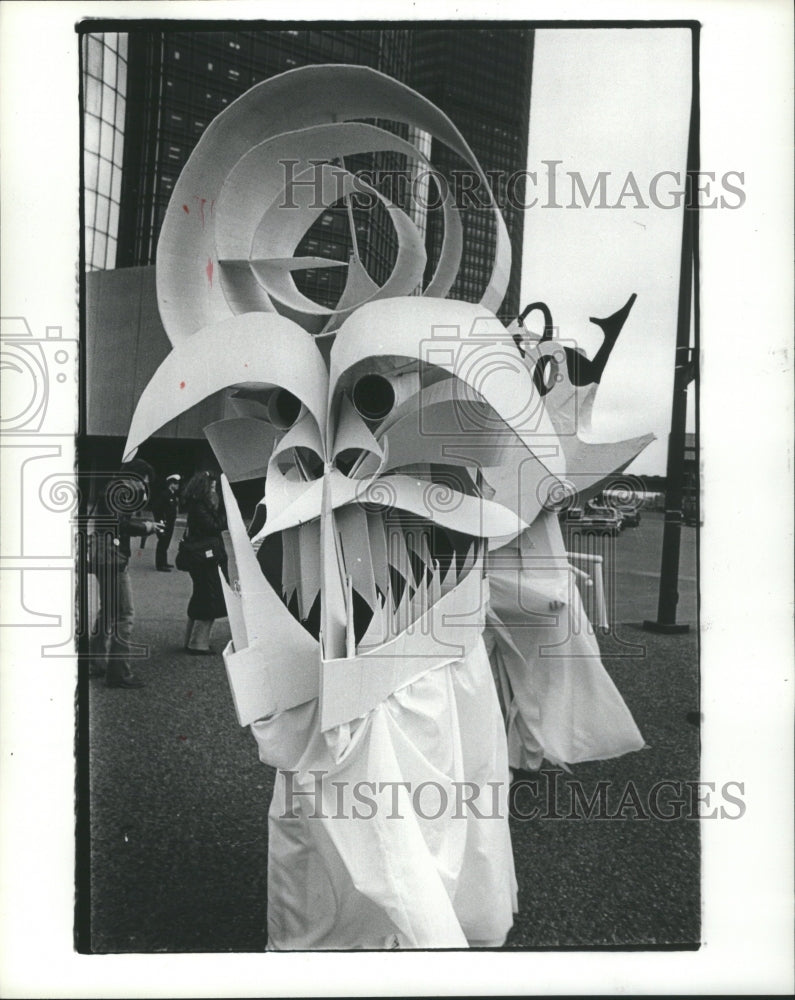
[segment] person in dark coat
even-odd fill
[[[228,559],[221,534],[226,525],[215,478],[210,472],[202,471],[194,475],[185,488],[181,504],[187,516],[187,540],[206,542],[206,551],[212,551],[213,557],[207,559],[198,567],[190,571],[193,587],[193,591],[188,606],[188,620],[185,643],[186,651],[195,654],[205,654],[212,651],[209,644],[210,635],[215,619],[227,617],[226,607],[218,571],[220,567],[228,581],[227,567]]]
[[[167,476],[165,486],[157,495],[152,505],[152,513],[156,520],[164,523],[164,529],[158,538],[155,557],[155,563],[157,571],[168,572],[173,568],[168,562],[168,551],[173,535],[176,519],[179,512],[179,486],[181,478],[177,473]]]
[[[134,515],[147,506],[149,485],[154,475],[152,468],[143,460],[135,460],[122,466],[119,473],[109,482],[94,511],[95,545],[93,570],[97,578],[100,604],[96,625],[89,639],[90,676],[105,676],[107,686],[113,688],[140,688],[145,683],[133,675],[128,659],[133,645],[131,641],[134,619],[133,593],[128,566],[131,554],[130,537],[144,537],[163,530],[163,523],[140,519]]]

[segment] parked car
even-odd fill
[[[590,532],[615,537],[621,531],[621,519],[617,512],[610,508],[599,508],[595,510],[586,506],[585,510],[575,507],[566,512],[564,523],[573,531],[580,533]]]
[[[621,515],[622,519],[622,527],[638,527],[641,520],[641,515],[638,507],[627,505],[628,506],[621,505],[616,508]]]
[[[596,518],[609,522],[617,521],[619,530],[622,530],[624,526],[624,518],[619,508],[602,504],[595,501],[589,501],[585,507],[585,515]]]
[[[609,491],[592,500],[592,504],[601,508],[606,507],[617,511],[622,521],[622,529],[626,527],[637,527],[640,523],[640,512],[641,502],[631,503],[621,503],[617,495]]]

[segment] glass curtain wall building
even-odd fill
[[[451,118],[476,155],[486,173],[499,204],[511,238],[513,257],[510,281],[500,314],[506,318],[518,316],[524,219],[521,208],[511,204],[507,196],[512,187],[524,191],[519,176],[527,165],[533,44],[532,29],[447,27],[414,31],[411,85],[444,111]],[[432,162],[451,178],[463,216],[465,248],[461,269],[449,297],[478,302],[490,277],[496,234],[483,191],[472,191],[460,172],[464,165],[442,144],[434,143]],[[441,211],[429,210],[427,243],[430,261],[437,258],[443,238]]]
[[[84,35],[82,39],[83,87],[83,165],[85,256],[87,270],[104,269],[116,266],[126,120],[126,103],[128,38],[126,34],[106,33],[102,35]]]

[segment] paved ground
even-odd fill
[[[138,615],[136,638],[151,650],[135,667],[148,686],[140,691],[109,690],[95,680],[89,688],[91,821],[90,876],[91,943],[98,952],[261,951],[266,943],[267,813],[273,771],[258,762],[254,739],[236,723],[220,654],[194,658],[182,652],[184,618],[191,580],[182,573],[161,574],[154,571],[154,542],[134,552],[132,568]],[[507,947],[694,945],[699,940],[699,825],[693,820],[640,819],[630,803],[621,818],[512,820],[521,909]],[[625,531],[608,554],[608,581],[616,579],[612,600],[618,626],[600,641],[607,666],[632,711],[650,747],[616,761],[578,765],[572,777],[558,776],[557,813],[569,812],[570,780],[578,780],[589,797],[601,780],[612,782],[606,812],[617,813],[622,789],[632,782],[642,811],[648,811],[648,790],[661,779],[682,782],[698,778],[698,729],[687,716],[698,711],[696,634],[666,638],[640,630],[641,620],[655,617],[662,516],[646,513],[640,528]],[[696,622],[695,532],[683,528],[680,621]],[[228,625],[222,622],[211,640],[218,651],[228,639]],[[516,805],[524,812],[530,801],[519,798]]]

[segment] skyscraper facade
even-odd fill
[[[105,246],[117,245],[115,267],[153,265],[162,221],[178,175],[209,122],[230,103],[257,82],[299,66],[334,62],[368,65],[412,86],[449,115],[503,195],[507,178],[526,166],[533,31],[519,28],[415,28],[406,25],[373,29],[334,28],[226,31],[200,30],[150,30],[146,25],[127,32],[123,161],[117,231],[105,234]],[[345,261],[356,251],[373,279],[382,284],[394,263],[396,244],[385,210],[353,204],[353,233],[346,204],[331,205],[302,240],[297,252]],[[477,302],[489,279],[494,249],[495,231],[481,194],[459,200],[464,222],[465,255],[451,296]],[[300,290],[322,304],[334,306],[345,283],[345,267],[295,273]],[[507,317],[518,314],[523,221],[520,212],[500,199],[515,254],[510,283],[501,314]],[[347,158],[347,169],[392,177],[411,168],[402,155],[381,153]],[[429,275],[437,260],[443,236],[441,214],[430,208],[417,222],[425,230]],[[430,158],[445,174],[462,166],[447,148],[435,143]],[[410,186],[393,184],[387,194],[405,209]],[[87,266],[114,266],[109,262],[87,257]],[[84,61],[84,95],[89,93],[88,64]],[[416,146],[428,137],[406,135]],[[397,131],[397,124],[378,123]]]
[[[449,27],[414,31],[411,85],[444,111],[453,121],[474,152],[490,180],[510,234],[513,253],[511,277],[500,314],[513,319],[520,311],[521,258],[524,221],[521,208],[511,204],[507,195],[519,173],[526,169],[528,142],[533,43],[533,30],[492,27],[487,28]],[[485,192],[469,189],[460,170],[464,165],[445,147],[436,142],[432,151],[433,163],[452,179],[463,214],[465,253],[459,274],[449,297],[478,302],[490,276],[496,236],[493,217],[486,207]],[[427,243],[430,259],[438,256],[444,233],[440,211],[429,211]]]
[[[83,85],[83,176],[85,235],[85,258],[88,269],[112,268],[116,265],[126,113],[127,65],[127,34],[105,33],[101,35],[85,35],[82,39]]]

